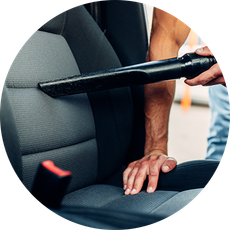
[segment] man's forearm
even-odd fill
[[[168,128],[169,115],[171,106],[173,101],[175,89],[175,84],[174,80],[169,82],[163,82],[150,85],[146,85],[144,89],[145,97],[145,128],[146,132],[145,149],[145,154],[149,153],[153,150],[161,150],[167,155]]]
[[[157,149],[163,151],[163,153],[167,155],[168,129],[169,116],[172,103],[174,98],[175,90],[175,81],[169,81],[165,82],[162,82],[150,84],[144,86],[145,110],[145,128],[146,132],[145,143],[145,155],[146,155]],[[162,40],[160,39],[164,33],[163,31],[157,34],[152,34],[149,52],[148,57],[149,61],[153,61],[175,57],[177,56],[178,51],[177,47],[172,49],[172,42],[174,42],[170,39],[167,40],[162,38]]]
[[[149,154],[154,150],[160,150],[167,155],[168,128],[169,116],[172,103],[174,98],[175,88],[175,81],[166,81],[168,82],[163,82],[145,85],[144,87],[145,103],[145,126],[146,132],[145,151],[145,155]],[[150,44],[148,56],[147,60],[152,61],[163,59],[172,58],[178,56],[179,49],[186,39],[190,30],[190,28],[176,18],[169,14],[156,8],[155,8],[153,17],[153,21]]]

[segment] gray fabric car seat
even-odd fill
[[[144,191],[134,196],[125,196],[122,187],[122,173],[128,152],[130,148],[133,131],[134,108],[133,103],[133,91],[128,87],[86,94],[67,96],[54,99],[43,93],[37,86],[38,82],[94,71],[113,68],[122,66],[114,49],[104,34],[87,11],[84,6],[80,6],[63,13],[46,24],[29,39],[16,57],[6,79],[1,102],[1,125],[3,138],[6,150],[13,167],[27,189],[31,191],[35,175],[39,164],[45,160],[51,160],[59,167],[71,171],[73,176],[62,203],[61,209],[54,211],[74,222],[85,224],[92,227],[107,228],[123,228],[137,227],[153,223],[170,215],[177,211],[192,200],[201,190],[211,177],[219,163],[210,161],[193,162],[188,165],[180,165],[171,173],[172,177],[168,179],[160,180],[158,189],[155,193],[149,194]],[[175,184],[163,184],[168,181],[173,182],[172,178],[177,178],[181,181],[194,180],[188,186],[177,188]],[[116,212],[123,213],[130,221],[123,219]],[[198,169],[207,172],[202,179]],[[194,178],[193,173],[197,172],[198,176]],[[96,209],[101,211],[101,216],[97,213]],[[138,222],[136,218],[138,214],[140,218]],[[104,215],[108,215],[103,221]],[[191,171],[186,169],[191,167]],[[162,174],[162,178],[167,176]]]

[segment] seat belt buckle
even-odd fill
[[[33,186],[32,191],[32,195],[37,199],[44,205],[48,207],[58,209],[63,198],[66,190],[70,182],[71,176],[71,172],[69,171],[65,171],[55,166],[53,162],[49,160],[47,161],[43,161],[40,165],[38,169],[37,173],[35,177]]]

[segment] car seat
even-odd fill
[[[115,1],[101,2],[101,9],[104,13],[100,19],[101,29],[92,16],[92,5],[80,6],[67,11],[59,15],[40,28],[25,44],[13,62],[6,79],[2,95],[1,106],[1,126],[3,139],[7,154],[16,173],[27,189],[31,191],[38,166],[42,161],[51,160],[58,166],[72,172],[72,179],[59,209],[51,209],[56,213],[74,222],[91,227],[108,229],[131,228],[138,227],[157,222],[175,213],[191,201],[202,189],[210,179],[218,165],[218,161],[194,161],[181,164],[168,174],[161,173],[158,185],[157,191],[153,193],[146,193],[144,189],[139,194],[131,196],[125,196],[122,186],[122,173],[129,162],[143,156],[144,134],[143,95],[143,86],[122,88],[62,97],[54,99],[43,93],[38,87],[38,82],[89,72],[119,67],[145,61],[146,53],[148,44],[144,21],[143,6],[137,3]],[[135,25],[129,26],[130,18],[136,19]],[[134,36],[135,32],[135,41],[129,38]]]

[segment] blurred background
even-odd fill
[[[211,117],[211,113],[209,107],[209,98],[208,87],[198,86],[189,87],[184,83],[184,79],[176,80],[176,89],[174,102],[172,106],[170,117],[169,126],[169,131],[168,154],[176,159],[179,163],[190,160],[203,159],[205,158],[207,149],[207,138],[209,133],[209,129]],[[205,44],[199,36],[195,33],[192,29],[186,41],[179,51],[179,57],[186,53],[190,52],[194,52],[197,48],[205,46]],[[149,6],[145,6],[145,8],[149,34],[150,34],[152,19],[153,7]]]

